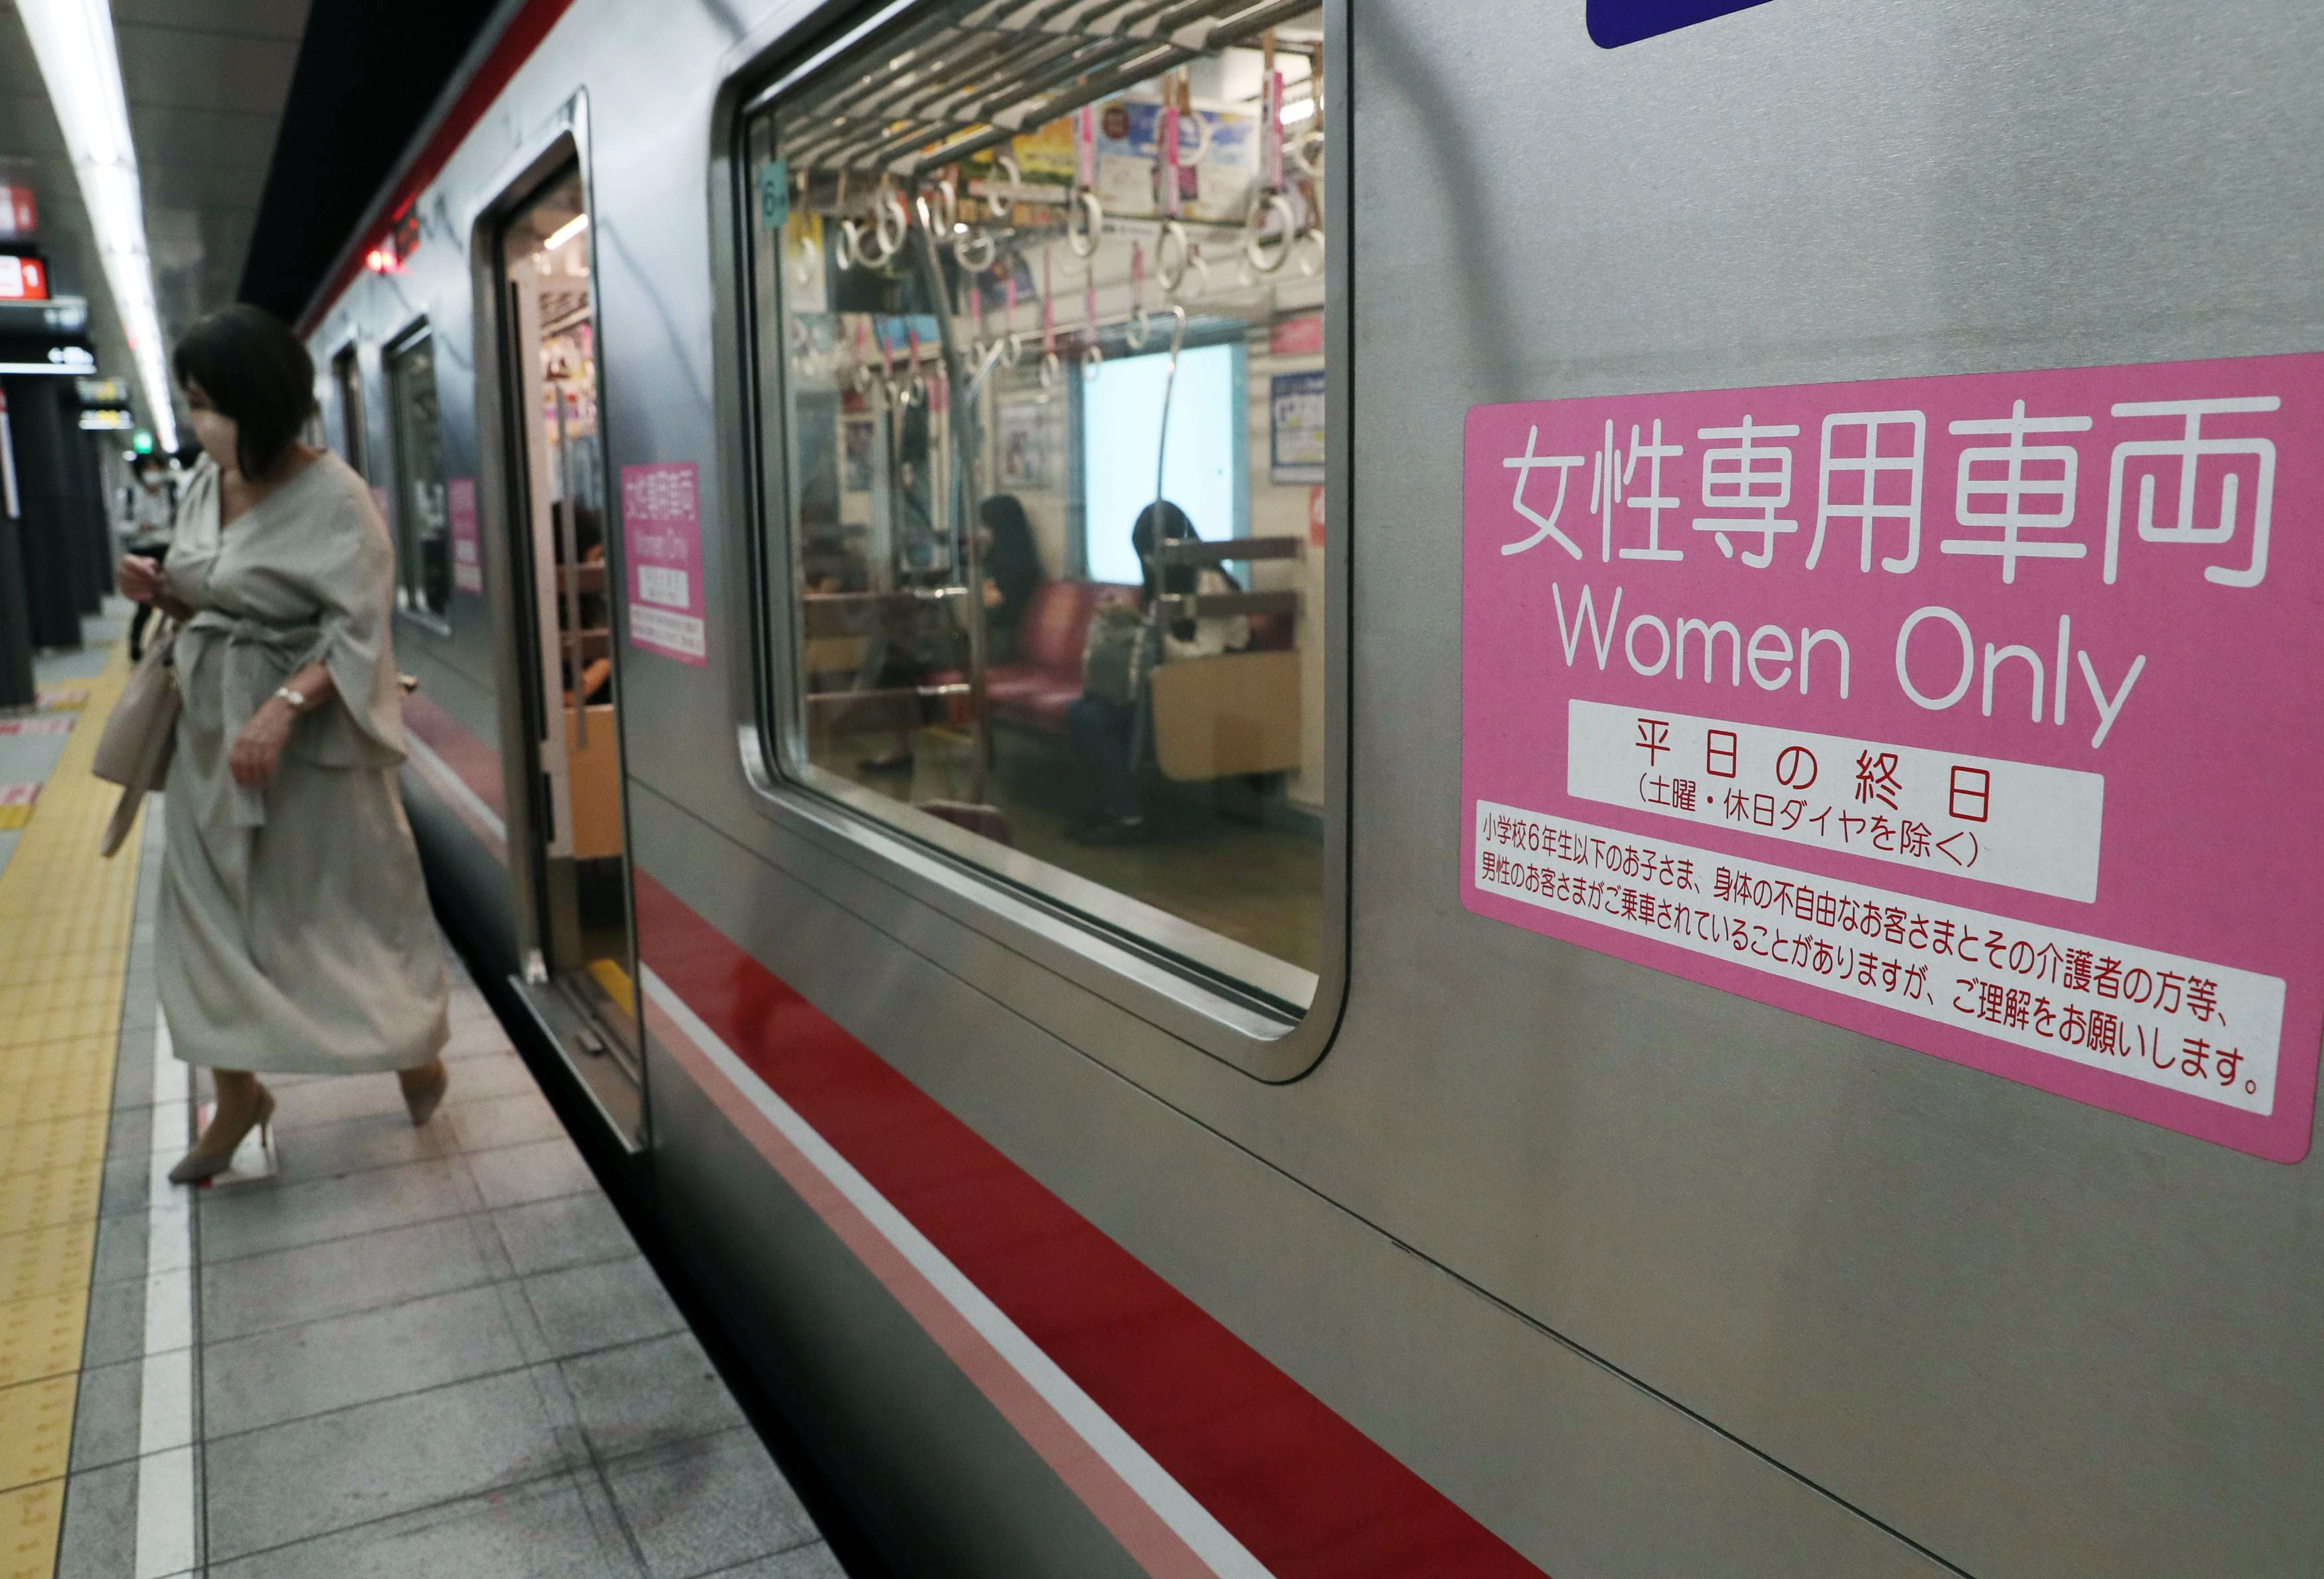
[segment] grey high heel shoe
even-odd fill
[[[259,1130],[263,1146],[276,1106],[272,1094],[254,1080],[257,1096],[248,1115],[230,1119],[222,1104],[197,1142],[167,1176],[173,1184],[194,1184],[224,1171],[254,1126]]]

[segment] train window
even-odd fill
[[[339,407],[340,452],[346,464],[360,476],[369,476],[361,368],[357,346],[351,342],[332,357],[332,378]]]
[[[391,421],[398,487],[394,512],[399,563],[399,605],[441,620],[447,613],[453,582],[432,336],[423,325],[389,348],[385,357]]]
[[[1174,9],[1170,45],[1130,35],[1128,14],[1008,42],[941,14],[770,99],[747,125],[763,512],[779,606],[773,722],[788,776],[1194,968],[1301,1010],[1313,999],[1325,946],[1325,601],[1321,536],[1323,451],[1322,12],[1222,5],[1204,32],[1200,4]]]

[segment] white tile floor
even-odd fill
[[[155,1060],[151,955],[160,818],[151,817],[128,980],[99,1236],[58,1571],[64,1579],[162,1579],[188,1572],[244,1579],[357,1579],[367,1576],[836,1579],[842,1573],[470,981],[456,982],[451,1093],[430,1125],[413,1130],[391,1076],[277,1081],[279,1176],[189,1193],[159,1179],[186,1142],[184,1108],[170,1106],[172,1062]],[[191,1267],[172,1274],[172,1234],[190,1251]]]

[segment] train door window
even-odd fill
[[[332,377],[337,399],[340,428],[340,452],[346,463],[361,476],[369,478],[364,406],[358,347],[351,342],[333,356]]]
[[[432,335],[424,325],[391,346],[384,358],[397,483],[394,513],[397,541],[400,606],[442,621],[448,612],[453,580]]]
[[[510,412],[520,642],[530,741],[532,863],[538,874],[537,952],[526,969],[535,1004],[575,1059],[576,1069],[619,1130],[634,1137],[641,1110],[637,995],[608,559],[605,466],[600,430],[588,217],[580,170],[568,167],[521,206],[503,228],[500,283],[504,310],[503,363]]]
[[[786,775],[1204,974],[1299,1011],[1313,999],[1325,946],[1325,567],[1310,542],[1323,486],[1322,12],[1240,29],[1222,0],[1201,51],[1114,31],[1111,13],[1023,43],[996,67],[990,37],[936,15],[770,97],[746,124],[764,528],[783,607],[772,723]],[[1172,38],[1201,35],[1201,4],[1172,11]],[[975,125],[947,118],[955,103],[977,104]]]

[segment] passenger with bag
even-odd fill
[[[1140,511],[1130,535],[1143,571],[1138,605],[1102,605],[1092,616],[1084,658],[1084,694],[1067,707],[1067,734],[1080,770],[1086,806],[1067,836],[1081,844],[1103,845],[1141,843],[1154,836],[1139,783],[1148,679],[1157,655],[1163,660],[1206,657],[1244,650],[1252,641],[1249,619],[1242,616],[1164,620],[1161,597],[1228,594],[1240,590],[1231,576],[1213,567],[1160,566],[1156,527],[1162,544],[1196,539],[1195,528],[1181,508],[1165,498]]]
[[[414,1124],[432,1115],[447,1085],[439,1053],[449,1036],[447,971],[395,777],[404,755],[401,693],[390,644],[394,551],[364,481],[337,457],[298,440],[313,405],[311,358],[289,328],[256,308],[235,306],[201,320],[180,342],[172,360],[206,455],[189,484],[164,566],[124,555],[115,572],[121,594],[181,622],[131,682],[142,706],[116,715],[125,731],[175,711],[171,742],[106,737],[99,755],[144,763],[166,753],[165,828],[155,969],[161,1005],[179,1057],[213,1069],[218,1103],[209,1126],[169,1177],[185,1184],[224,1171],[248,1131],[269,1122],[275,1103],[256,1074],[396,1071]],[[128,804],[110,836],[126,832]]]
[[[174,489],[156,456],[140,456],[134,469],[134,481],[125,488],[126,517],[131,534],[124,551],[159,566],[166,557],[174,525]],[[156,612],[152,604],[139,605],[129,630],[129,654],[133,663],[142,660],[145,629]]]

